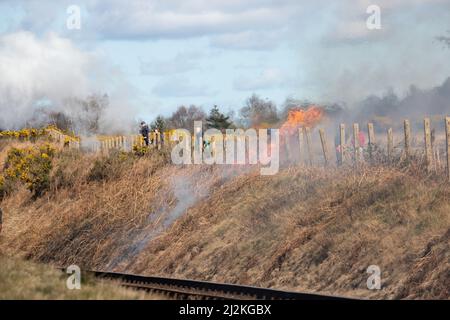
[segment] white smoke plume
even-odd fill
[[[24,126],[29,122],[39,117],[43,117],[42,113],[51,112],[61,112],[68,116],[75,121],[83,116],[84,109],[81,103],[74,103],[74,101],[84,101],[90,96],[108,94],[108,103],[99,120],[100,130],[107,132],[120,131],[126,131],[133,120],[134,111],[128,103],[126,93],[122,88],[126,87],[120,78],[110,77],[112,73],[105,64],[100,62],[100,58],[94,53],[83,51],[74,46],[70,40],[61,37],[54,33],[50,33],[40,38],[31,33],[23,31],[0,36],[0,128],[7,129],[16,129]]]

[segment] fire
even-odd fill
[[[286,130],[291,131],[296,129],[300,127],[313,127],[317,125],[322,119],[324,113],[323,108],[314,105],[305,110],[298,108],[294,108],[289,111],[287,119],[285,123],[281,126],[281,130]]]

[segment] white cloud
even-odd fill
[[[137,2],[128,3],[120,2],[113,10],[101,11],[97,7],[93,7],[96,17],[93,27],[106,38],[126,39],[133,38],[147,38],[152,39],[197,37],[217,34],[232,33],[258,29],[263,30],[278,29],[285,25],[285,18],[293,14],[283,6],[264,7],[258,6],[248,10],[229,12],[222,10],[217,10],[214,6],[206,5],[203,9],[194,12],[170,8],[162,10],[151,2]]]

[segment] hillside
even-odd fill
[[[60,266],[76,263],[85,268],[235,283],[302,291],[309,291],[369,298],[450,298],[449,254],[450,232],[450,184],[421,173],[419,168],[385,167],[330,169],[296,166],[284,167],[276,176],[260,176],[257,168],[218,166],[172,166],[167,153],[154,153],[141,157],[119,152],[106,156],[83,154],[73,150],[55,154],[49,176],[48,190],[37,198],[24,184],[17,183],[14,188],[1,202],[4,222],[0,240],[0,252],[8,256],[15,256]],[[378,265],[382,273],[382,290],[368,290],[366,268],[371,265]]]

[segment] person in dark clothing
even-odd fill
[[[150,130],[147,124],[143,121],[142,120],[140,127],[140,134],[143,136],[145,143],[146,146],[149,146],[149,134]]]

